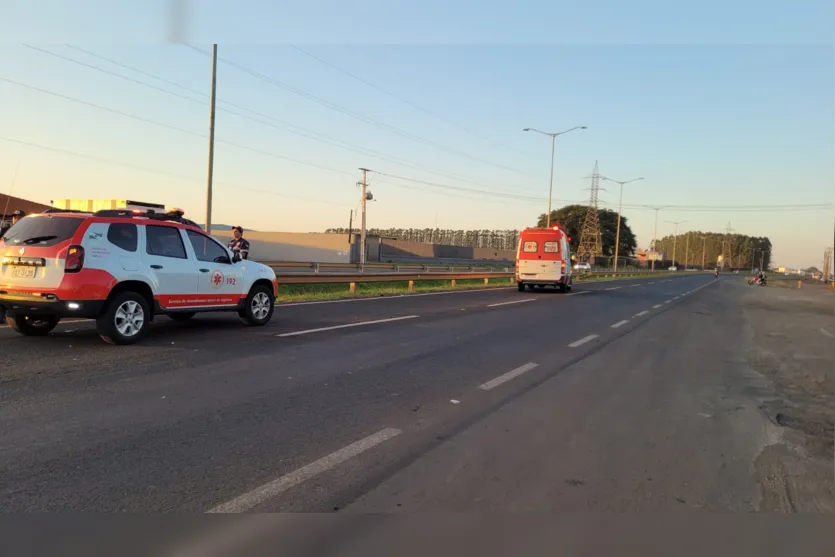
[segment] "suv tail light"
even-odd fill
[[[83,247],[79,245],[71,245],[68,249],[65,261],[65,273],[77,273],[83,268],[85,252]]]

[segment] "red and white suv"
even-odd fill
[[[240,260],[195,224],[181,217],[124,210],[108,210],[95,213],[49,212],[25,217],[8,230],[0,242],[0,309],[4,310],[9,326],[21,334],[40,336],[48,334],[63,317],[94,318],[102,339],[113,344],[133,344],[143,337],[155,315],[164,314],[175,320],[187,320],[198,312],[217,311],[236,311],[245,322],[254,326],[266,325],[272,317],[277,289],[275,274],[270,267],[253,261]]]

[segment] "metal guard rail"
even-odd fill
[[[300,273],[282,274],[277,274],[276,278],[279,285],[284,284],[349,284],[351,293],[355,291],[356,283],[387,282],[408,282],[410,291],[414,291],[414,282],[419,281],[426,281],[439,280],[450,281],[453,288],[457,280],[483,280],[485,284],[489,284],[489,279],[509,279],[510,285],[515,284],[515,272],[507,272],[433,272],[411,273],[377,273],[369,274],[347,273],[305,274]],[[629,276],[643,276],[652,274],[650,271],[623,271],[615,273],[610,271],[577,274],[578,280],[584,277]],[[660,271],[653,274],[672,274],[667,272]]]
[[[396,273],[429,273],[433,271],[438,272],[466,272],[505,273],[513,272],[513,265],[497,265],[493,266],[479,265],[469,265],[418,264],[402,263],[393,264],[375,263],[358,264],[338,263],[292,262],[268,261],[260,261],[275,270],[288,269],[303,269],[311,271],[315,276],[324,270],[355,270],[357,274],[364,275],[366,269],[375,271],[390,270]]]

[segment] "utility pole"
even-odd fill
[[[689,240],[690,234],[688,231],[686,238],[686,242],[685,263],[685,271],[687,271],[689,263]]]
[[[703,273],[705,270],[706,249],[706,236],[702,236],[703,242],[703,247],[702,268]]]
[[[765,271],[764,266],[764,255],[766,250],[761,250],[761,260],[760,269],[763,273]]]
[[[617,273],[618,261],[619,241],[622,209],[623,187],[625,184],[640,180],[643,180],[643,177],[639,177],[624,181],[613,180],[606,177],[602,177],[603,180],[611,181],[620,184],[620,189],[619,204],[617,225],[616,232],[616,242],[614,254],[614,263],[613,272]]]
[[[211,234],[212,218],[212,196],[213,174],[214,145],[215,141],[215,116],[216,94],[217,46],[218,45],[213,43],[212,52],[211,90],[210,101],[209,147],[208,156],[207,193],[206,209],[205,228],[206,234]]]
[[[756,251],[758,251],[758,248],[752,248],[751,270],[751,274],[755,273],[754,272],[755,258]]]
[[[366,262],[366,215],[367,193],[367,173],[368,169],[360,168],[362,173],[361,188],[361,224],[360,247],[360,264],[364,265]]]

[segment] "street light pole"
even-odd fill
[[[705,271],[706,250],[706,236],[702,236],[703,244],[703,248],[702,267],[702,271]]]
[[[587,129],[587,126],[576,126],[565,131],[553,133],[549,132],[545,132],[534,128],[525,128],[522,130],[526,132],[531,131],[550,136],[552,140],[551,161],[549,181],[549,185],[548,208],[546,216],[546,227],[550,228],[553,181],[554,162],[555,150],[555,141],[556,137],[578,129]]]
[[[667,222],[675,225],[674,245],[673,258],[672,260],[674,265],[677,267],[676,254],[676,250],[678,230],[679,225],[689,221],[667,221]]]
[[[642,176],[625,181],[619,181],[604,177],[601,179],[620,184],[619,208],[618,213],[618,218],[616,232],[616,242],[614,256],[614,261],[613,272],[617,273],[618,261],[619,241],[621,218],[622,209],[623,187],[625,184],[644,179]]]

